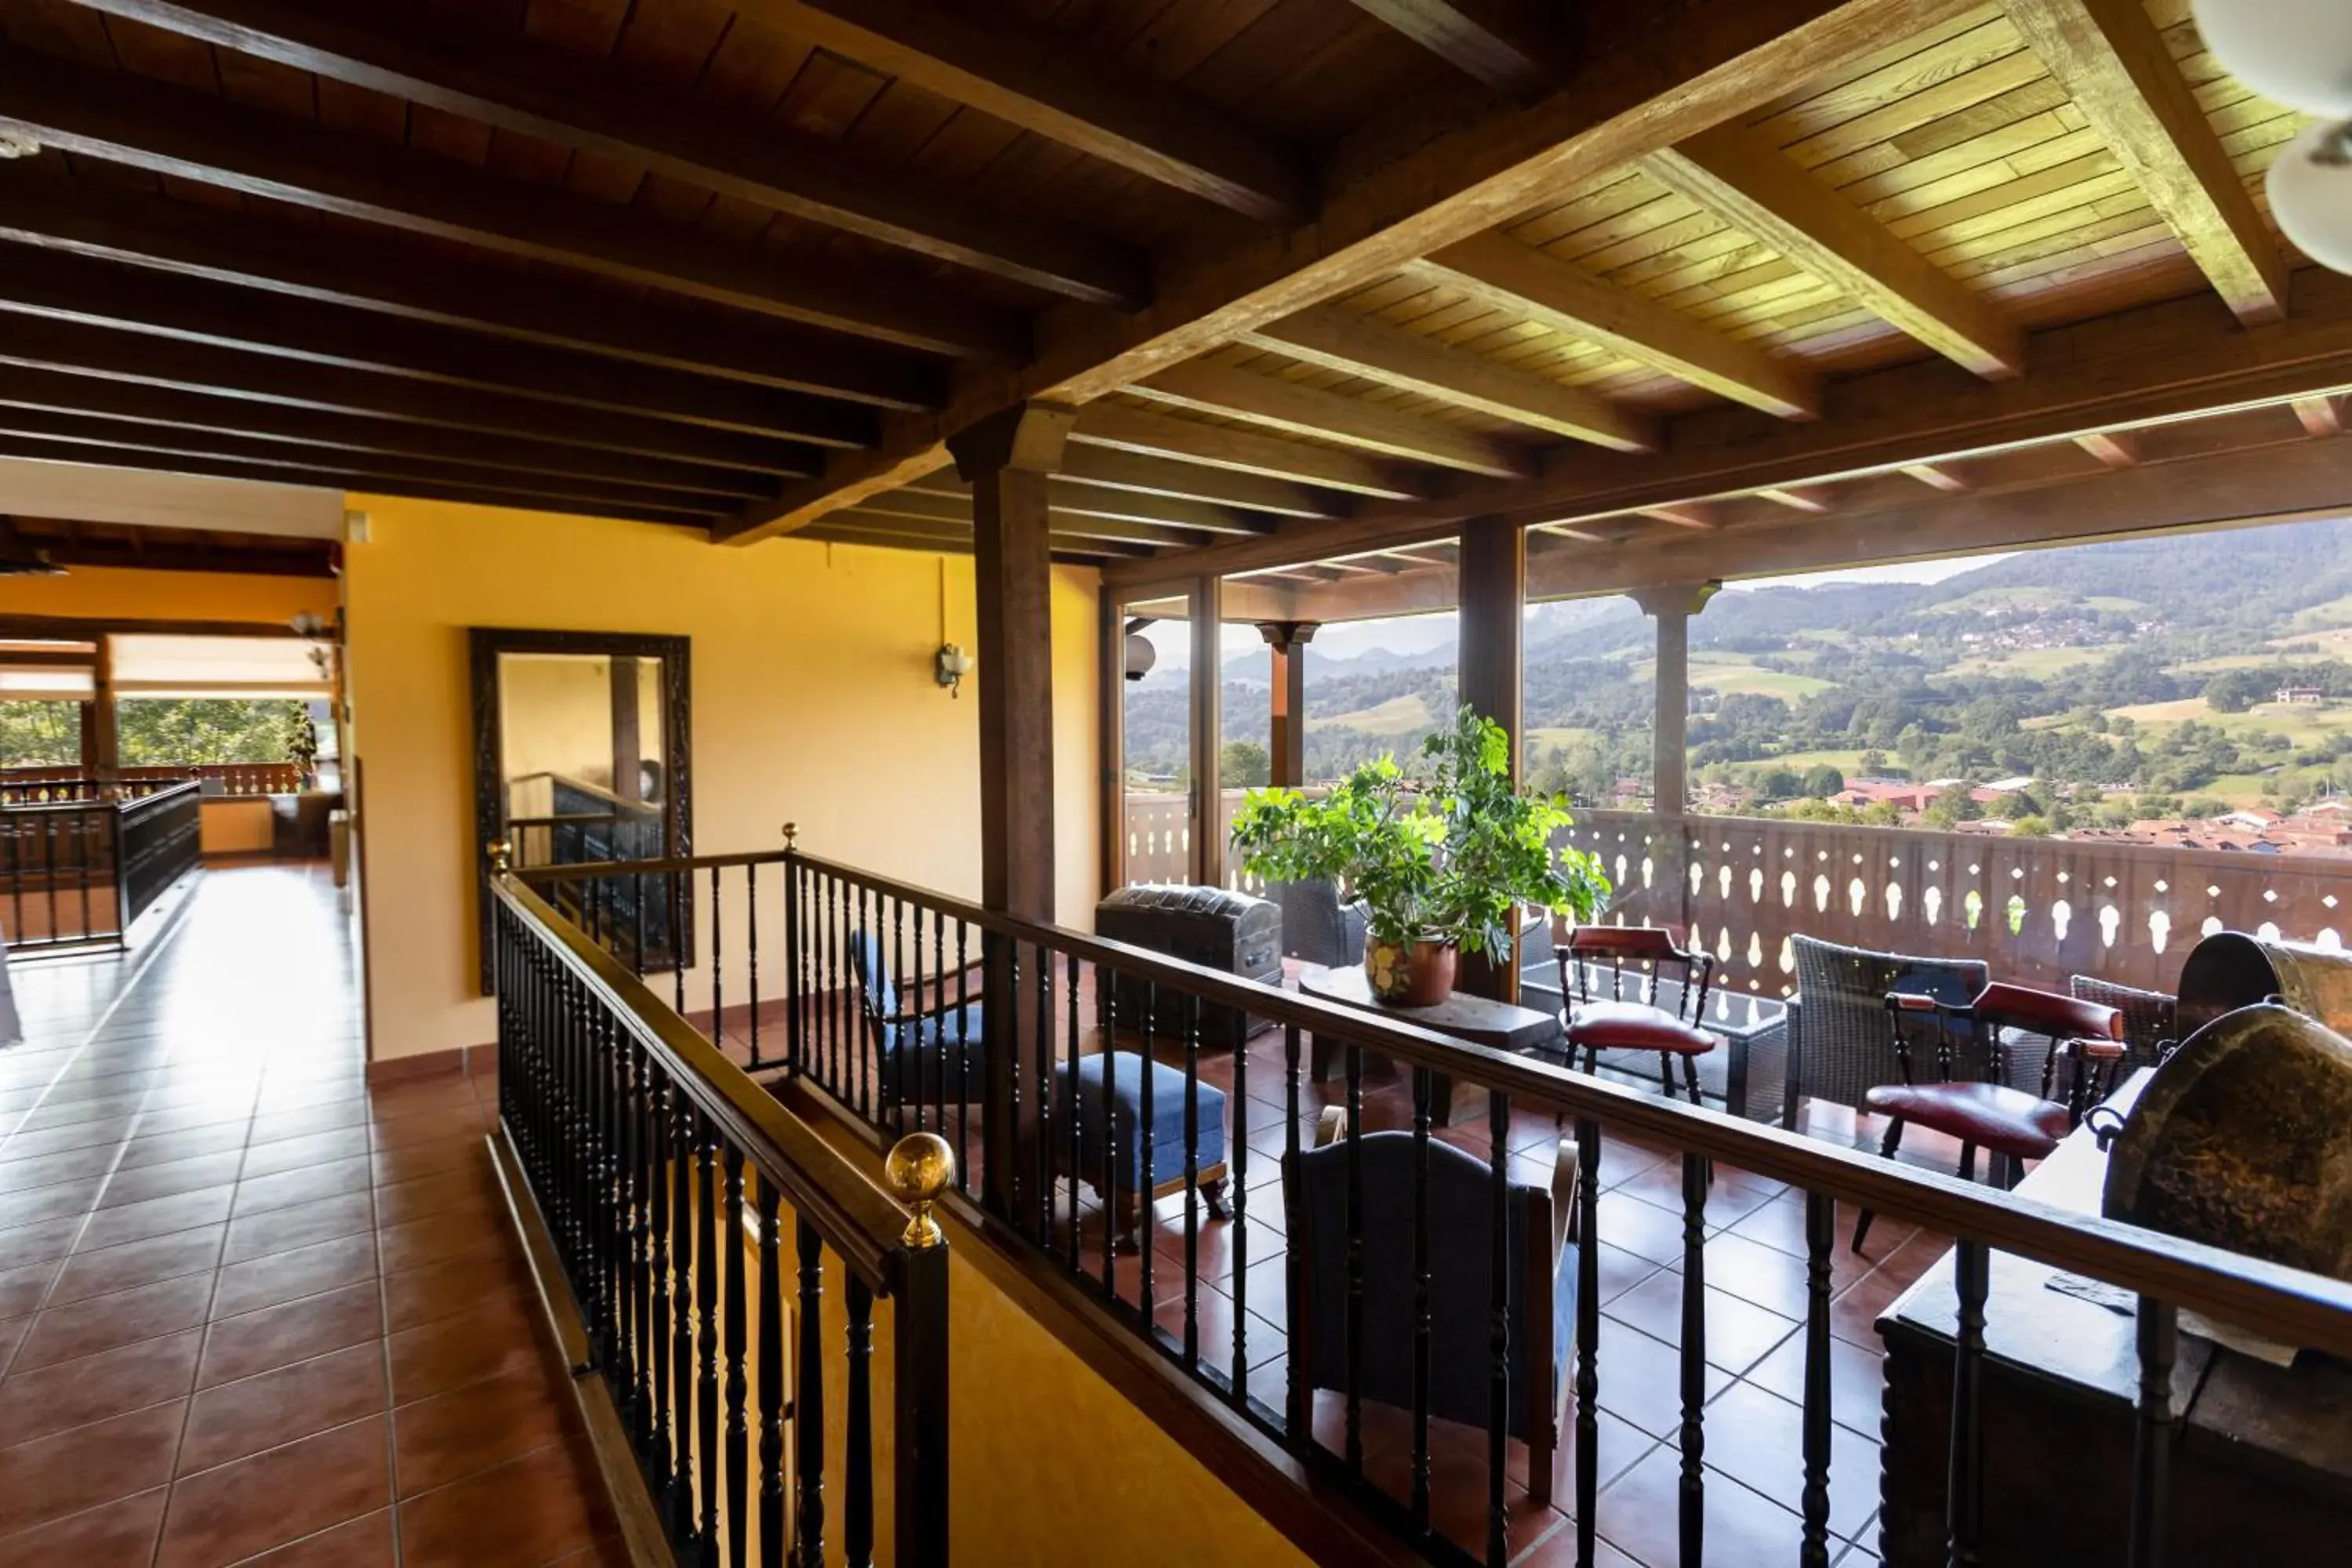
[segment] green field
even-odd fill
[[[2084,647],[2021,649],[1969,657],[1956,663],[1949,672],[1954,675],[2003,676],[2046,680],[2070,668],[2103,662],[2122,651],[2123,644]]]
[[[1723,695],[1748,694],[1777,697],[1792,703],[1806,696],[1832,689],[1833,683],[1815,677],[1791,672],[1767,669],[1743,659],[1701,655],[1691,659],[1688,679],[1692,689],[1706,688]]]
[[[1526,744],[1529,755],[1533,756],[1553,748],[1563,747],[1597,739],[1601,731],[1585,727],[1552,727],[1533,729],[1528,731]]]
[[[1345,728],[1373,735],[1397,736],[1432,729],[1435,721],[1422,696],[1417,694],[1406,694],[1368,709],[1320,718],[1309,718],[1309,732],[1334,728]]]

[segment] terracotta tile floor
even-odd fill
[[[1717,1563],[1796,1562],[1801,1537],[1804,1279],[1803,1196],[1780,1184],[1727,1167],[1717,1169],[1706,1208],[1706,1557]],[[1680,1162],[1667,1148],[1604,1134],[1599,1226],[1602,1335],[1600,1358],[1599,1562],[1638,1568],[1676,1568],[1682,1235]],[[1832,1562],[1843,1568],[1874,1568],[1879,1485],[1880,1310],[1943,1254],[1949,1242],[1882,1215],[1862,1257],[1847,1249],[1854,1215],[1841,1208],[1832,1268]],[[1244,1359],[1253,1394],[1274,1412],[1282,1409],[1286,1374],[1284,1215],[1279,1167],[1287,1110],[1281,1034],[1269,1031],[1252,1039],[1244,1103],[1228,1105],[1228,1145],[1249,1142]],[[1573,1431],[1556,1456],[1551,1507],[1537,1508],[1526,1489],[1527,1450],[1510,1444],[1507,1493],[1514,1564],[1554,1568],[1575,1562]],[[1446,1535],[1483,1554],[1487,1490],[1484,1431],[1433,1422],[1433,1514]],[[1234,1344],[1233,1226],[1211,1219],[1200,1211],[1195,1311],[1202,1361],[1227,1373]],[[1154,1208],[1153,1317],[1180,1343],[1185,1321],[1185,1202],[1164,1198]],[[1411,1451],[1406,1413],[1364,1405],[1367,1472],[1400,1500],[1407,1495]],[[1549,1115],[1518,1114],[1509,1131],[1517,1179],[1547,1182],[1559,1133]],[[1364,1117],[1368,1131],[1411,1127],[1410,1083],[1384,1066],[1367,1065]],[[1825,1141],[1875,1150],[1881,1125],[1838,1106],[1808,1107],[1801,1129]],[[1460,1087],[1454,1126],[1437,1134],[1484,1159],[1489,1151],[1484,1092]],[[1079,1262],[1092,1279],[1102,1278],[1102,1219],[1090,1188],[1081,1188]],[[1343,1084],[1315,1085],[1301,1054],[1300,1141],[1310,1148],[1321,1108],[1344,1100]],[[1958,1145],[1921,1128],[1910,1130],[1901,1154],[1906,1163],[1953,1171]],[[1317,1438],[1336,1453],[1342,1445],[1343,1400],[1321,1392],[1316,1403]],[[1121,1299],[1140,1301],[1140,1261],[1122,1256],[1113,1274]],[[1201,1077],[1231,1093],[1230,1052],[1202,1051]],[[748,1059],[746,1017],[730,1015],[727,1046],[738,1061]],[[762,1016],[762,1047],[774,1053],[786,1037],[780,1013]],[[1083,979],[1078,1016],[1092,1017],[1090,974]],[[1056,1215],[1069,1204],[1066,1184],[1057,1188]],[[1610,1077],[1654,1090],[1656,1080]],[[952,1109],[946,1135],[960,1138]]]
[[[367,1089],[347,917],[320,868],[260,867],[207,871],[179,924],[128,956],[48,959],[13,966],[28,1038],[0,1053],[0,1563],[205,1567],[226,1563],[538,1565],[625,1562],[553,1360],[537,1336],[527,1276],[507,1225],[483,1137],[493,1115],[494,1082],[452,1076]]]

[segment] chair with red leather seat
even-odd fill
[[[2121,1011],[2060,993],[1996,982],[1986,984],[1969,1004],[1956,1005],[1917,993],[1892,992],[1885,998],[1902,1082],[1874,1087],[1864,1097],[1864,1109],[1891,1119],[1879,1152],[1892,1159],[1907,1123],[1926,1126],[1959,1141],[1961,1179],[1974,1180],[1977,1149],[1982,1146],[1992,1158],[1991,1178],[2004,1189],[2015,1185],[2022,1160],[2045,1158],[2073,1125],[2068,1106],[2050,1099],[2053,1065],[2062,1055],[2094,1058],[2120,1044],[2124,1022]],[[2007,1085],[2005,1030],[2046,1037],[2050,1042],[2038,1096]],[[1851,1247],[1859,1253],[1874,1216],[1866,1208],[1858,1217]],[[1932,1046],[1932,1078],[1924,1078],[1916,1064],[1924,1046]],[[1914,1040],[1930,1029],[1929,1040]],[[1974,1067],[1982,1077],[1965,1076]]]
[[[1620,1049],[1655,1053],[1659,1057],[1662,1080],[1669,1099],[1676,1092],[1674,1064],[1679,1058],[1687,1096],[1694,1106],[1702,1103],[1696,1058],[1717,1047],[1718,1038],[1701,1027],[1714,960],[1706,952],[1679,948],[1668,928],[1568,925],[1563,920],[1555,926],[1555,944],[1566,1015],[1564,1021],[1570,1062],[1582,1050],[1587,1071],[1596,1071],[1601,1051]],[[1666,971],[1677,967],[1682,973],[1669,1006],[1656,1000],[1675,980]]]

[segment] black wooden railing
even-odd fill
[[[200,785],[190,781],[120,799],[0,805],[0,919],[10,951],[27,952],[121,946],[136,921],[163,892],[201,862]]]
[[[947,1561],[948,1257],[944,1237],[924,1213],[946,1179],[910,1191],[920,1199],[916,1221],[712,1048],[621,964],[517,878],[493,878],[501,1122],[562,1260],[597,1373],[619,1414],[677,1562],[695,1565],[944,1564]],[[888,1452],[878,1462],[874,1375],[877,1301],[889,1300]],[[887,1535],[877,1531],[877,1464],[888,1467]],[[826,1415],[829,1373],[845,1402],[836,1443]]]
[[[1024,921],[792,852],[531,873],[531,879],[656,875],[710,911],[707,964],[692,983],[709,1034],[755,1070],[780,1070],[879,1138],[930,1129],[958,1149],[957,1175],[1041,1268],[1076,1282],[1147,1348],[1180,1366],[1209,1403],[1297,1455],[1433,1562],[1500,1565],[1510,1559],[1513,1500],[1548,1492],[1550,1451],[1570,1442],[1575,1562],[1596,1562],[1601,1405],[1613,1375],[1601,1351],[1601,1247],[1613,1238],[1601,1174],[1625,1153],[1669,1150],[1680,1292],[1675,1520],[1683,1563],[1704,1558],[1709,1460],[1706,1299],[1711,1202],[1727,1173],[1783,1184],[1803,1195],[1802,1421],[1795,1451],[1750,1458],[1786,1470],[1803,1565],[1826,1564],[1848,1547],[1831,1531],[1832,1296],[1839,1204],[1953,1237],[1956,1322],[1943,1508],[1949,1563],[1983,1561],[1985,1319],[1992,1255],[2030,1258],[2131,1292],[2139,1303],[2138,1453],[2126,1516],[2105,1526],[2136,1568],[2164,1563],[2170,1456],[2180,1426],[2170,1379],[2177,1314],[2185,1310],[2334,1356],[2352,1355],[2352,1287],[1785,1132],[1063,929]],[[1529,1291],[1538,1202],[1571,1190],[1562,1240],[1573,1244],[1574,1322],[1552,1343],[1549,1292]],[[1437,1447],[1475,1431],[1485,1493],[1474,1521],[1441,1506]],[[1157,1066],[1161,1093],[1122,1095],[1119,1068],[1087,1068],[1106,1053]],[[1300,1047],[1311,1037],[1336,1050],[1340,1083],[1314,1082]],[[1366,1436],[1368,1406],[1409,1416],[1403,1434],[1378,1446]],[[1538,1397],[1538,1350],[1566,1377],[1562,1404]],[[1438,1178],[1475,1161],[1476,1198]],[[1570,1132],[1573,1181],[1544,1155]],[[1377,1083],[1366,1068],[1384,1058],[1402,1078]],[[1313,1159],[1332,1111],[1335,1153]],[[1272,1034],[1232,1030],[1234,1018],[1260,1019]]]

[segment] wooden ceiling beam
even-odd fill
[[[1071,481],[1288,517],[1319,520],[1346,517],[1352,507],[1349,497],[1284,479],[1104,447],[1075,445],[1066,447],[1058,477]]]
[[[1205,413],[1239,419],[1286,432],[1354,447],[1381,456],[1429,464],[1494,478],[1525,478],[1536,471],[1529,453],[1494,437],[1271,376],[1212,363],[1195,363],[1166,370],[1129,389],[1139,395]]]
[[[1622,451],[1655,450],[1659,437],[1656,423],[1650,416],[1589,392],[1495,363],[1482,356],[1335,306],[1321,306],[1265,325],[1244,336],[1243,342],[1315,364],[1555,435]]]
[[[403,456],[499,470],[614,481],[618,484],[726,496],[739,503],[776,493],[775,479],[732,469],[616,452],[231,397],[218,397],[119,380],[20,367],[0,367],[0,407],[94,416],[179,430],[260,439],[285,446],[344,453]]]
[[[464,504],[520,509],[701,528],[708,525],[709,515],[685,508],[652,508],[615,501],[567,501],[541,496],[530,490],[475,482],[453,483],[327,468],[278,468],[247,461],[88,447],[13,437],[0,437],[0,458],[183,474],[347,491],[356,489]]]
[[[1367,456],[1108,404],[1097,404],[1082,410],[1069,437],[1072,442],[1150,455],[1382,498],[1403,499],[1421,492],[1418,486],[1381,462]]]
[[[279,443],[262,438],[0,405],[0,437],[57,443],[65,447],[210,459],[311,473],[341,473],[358,480],[404,479],[588,504],[608,500],[650,510],[710,518],[728,511],[737,501],[726,494],[637,486],[610,479],[486,469],[442,459]]]
[[[1899,470],[1906,476],[1934,489],[1947,493],[1964,493],[1972,488],[1969,480],[1948,466],[1930,463],[1906,465]]]
[[[2248,324],[2275,321],[2286,312],[2286,268],[2271,231],[2140,0],[2007,0],[2009,17],[2096,135],[2116,157],[2234,313]]]
[[[1020,321],[950,300],[934,289],[862,276],[852,281],[751,244],[719,240],[694,229],[548,187],[499,177],[450,159],[333,133],[205,93],[13,48],[0,55],[0,127],[55,149],[248,195],[446,237],[846,333],[947,355],[1019,360],[1028,342]]]
[[[1636,515],[1693,531],[1711,532],[1720,531],[1724,525],[1722,515],[1713,502],[1691,501],[1670,506],[1642,509]]]
[[[984,209],[956,191],[884,169],[863,167],[783,139],[746,133],[697,109],[525,41],[436,23],[429,10],[395,17],[378,6],[363,12],[322,0],[78,0],[85,6],[568,148],[598,153],[715,193],[1070,298],[1132,309],[1147,301],[1150,285],[1141,260],[1110,245],[1033,216],[1013,218]]]
[[[1906,37],[1971,11],[1973,0],[1685,0],[1664,18],[1641,6],[1595,17],[1586,50],[1553,90],[1535,102],[1437,127],[1402,151],[1386,132],[1342,142],[1324,161],[1324,198],[1310,220],[1259,240],[1164,265],[1150,310],[1127,315],[1061,305],[1037,320],[1035,357],[1011,378],[963,371],[940,417],[891,420],[875,451],[829,457],[824,475],[718,530],[724,542],[743,545],[802,527],[830,511],[945,464],[944,437],[1024,399],[1086,404],[1226,344],[1264,325],[1390,278],[1420,258],[1480,234],[1572,188],[1882,50],[1890,37]]]
[[[1759,489],[1756,493],[1762,499],[1791,510],[1816,515],[1829,511],[1832,503],[1830,488],[1822,486],[1788,486]]]
[[[95,534],[86,525],[18,517],[11,520],[22,542],[46,552],[57,565],[296,576],[330,579],[335,575],[338,543],[330,540],[265,542],[267,536],[211,534],[196,531],[129,527],[117,533]],[[0,654],[0,664],[22,665],[34,657],[20,652]],[[91,654],[57,656],[58,661],[88,666]]]
[[[960,522],[951,519],[912,517],[876,510],[873,500],[855,509],[845,509],[831,520],[845,526],[904,540],[970,543],[973,532],[968,520]],[[1099,557],[1147,558],[1155,553],[1150,544],[1131,540],[1070,533],[1062,526],[1049,524],[1049,536],[1060,549],[1075,547]]]
[[[1809,371],[1725,336],[1654,301],[1619,289],[1497,231],[1447,247],[1410,269],[1576,338],[1590,341],[1725,397],[1783,418],[1810,419],[1819,413],[1819,392]]]
[[[0,163],[0,239],[281,295],[476,331],[500,339],[572,349],[617,360],[803,392],[908,414],[937,407],[945,399],[945,382],[934,363],[875,344],[823,334],[771,318],[724,317],[656,295],[634,297],[545,275],[523,279],[505,271],[420,263],[396,247],[355,246],[336,236],[255,222],[247,215],[81,181],[58,181],[36,163]]]
[[[814,449],[764,437],[584,408],[563,408],[511,395],[429,384],[386,375],[34,317],[14,319],[0,338],[0,363],[85,374],[190,392],[542,440],[558,444],[710,464],[785,477],[805,474],[815,461]]]
[[[0,310],[105,327],[628,415],[666,418],[825,446],[865,446],[876,433],[873,412],[797,393],[648,366],[631,367],[572,351],[488,341],[473,334],[303,300],[275,299],[221,284],[93,262],[33,247],[0,247]]]
[[[1466,483],[1441,497],[1414,502],[1366,501],[1350,519],[1297,524],[1282,538],[1294,558],[1443,536],[1471,516],[1507,516],[1528,525],[1568,521],[1700,498],[1831,481],[2128,426],[2142,426],[2221,407],[2274,405],[2352,385],[2352,279],[2307,268],[2297,271],[2293,320],[2245,328],[2209,292],[2153,304],[2077,325],[2048,328],[2029,334],[2027,374],[2009,382],[1987,382],[1937,358],[1841,379],[1827,386],[1823,419],[1788,424],[1744,408],[1700,409],[1668,421],[1665,448],[1656,455],[1621,455],[1562,447],[1534,481]],[[1269,560],[1256,541],[1211,546],[1192,567],[1223,573]]]
[[[1066,472],[1049,475],[1049,508],[1055,512],[1150,523],[1161,523],[1197,531],[1202,535],[1253,535],[1273,531],[1276,525],[1274,518],[1249,514],[1207,502],[1073,481]],[[950,470],[940,470],[913,482],[898,493],[961,499],[968,502],[971,488]]]
[[[2342,434],[2345,428],[2343,414],[2337,398],[2327,395],[2294,399],[2290,408],[2306,433],[2314,437],[2326,437]]]
[[[2138,437],[2129,430],[2092,432],[2076,437],[2075,445],[2096,459],[2103,466],[2109,468],[2123,468],[2132,467],[2139,461]]]
[[[1548,83],[1555,76],[1559,41],[1548,34],[1544,11],[1521,0],[1353,0],[1357,6],[1484,85],[1505,96],[1526,97]]]
[[[2034,486],[1948,497],[1911,490],[1914,500],[1738,530],[1721,536],[1659,533],[1605,552],[1576,552],[1540,573],[1530,560],[1530,593],[1620,592],[1651,584],[1791,574],[1819,570],[2148,535],[2177,529],[2252,525],[2342,515],[2342,460],[2319,443],[2293,441],[2105,472],[2083,472]]]
[[[1121,541],[1155,545],[1186,546],[1204,542],[1213,536],[1201,531],[1131,520],[1104,517],[1050,504],[1048,513],[1049,532],[1069,536]],[[969,496],[954,497],[903,489],[870,498],[858,508],[861,514],[963,524],[968,530],[972,521],[972,508]]]
[[[1151,72],[1078,48],[1056,35],[929,0],[751,0],[743,13],[953,101],[1221,206],[1268,223],[1297,222],[1311,212],[1312,194],[1302,162]]]
[[[1737,122],[1717,126],[1644,161],[1643,171],[1661,184],[1759,241],[1798,268],[1842,290],[1866,310],[1978,374],[1999,379],[2017,374],[2022,364],[2022,332],[1990,302],[1927,261],[1912,246],[1799,166],[1757,133]]]

